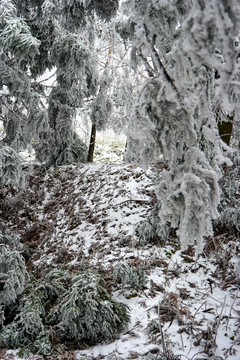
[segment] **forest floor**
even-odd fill
[[[73,273],[79,268],[91,268],[103,275],[109,290],[117,301],[127,304],[130,309],[131,320],[128,326],[116,340],[89,347],[80,345],[76,351],[70,349],[64,354],[58,356],[58,360],[77,359],[170,359],[216,359],[240,360],[240,321],[239,262],[240,250],[239,239],[228,231],[215,232],[214,237],[205,240],[204,252],[197,257],[191,247],[185,252],[181,251],[178,240],[173,234],[164,242],[157,238],[145,242],[136,231],[137,224],[146,220],[156,204],[154,189],[155,178],[160,176],[165,169],[164,165],[160,163],[145,171],[136,164],[78,164],[52,169],[45,173],[33,169],[28,173],[27,184],[23,194],[13,190],[2,192],[0,220],[21,237],[22,242],[28,250],[27,263],[28,271],[40,280],[52,269],[66,267]],[[134,284],[124,287],[113,280],[113,268],[122,262],[134,268],[143,270],[146,280],[140,291]],[[0,359],[18,359],[17,351],[1,349]],[[30,358],[40,360],[42,356],[38,355]]]

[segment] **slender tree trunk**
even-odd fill
[[[93,162],[94,151],[95,147],[96,135],[96,124],[92,124],[90,140],[89,148],[88,153],[87,161],[89,162]]]
[[[87,161],[89,162],[93,162],[94,153],[96,137],[96,124],[92,124],[90,140],[89,148],[88,153]],[[113,40],[111,39],[109,44],[110,48],[109,46],[106,62],[105,64],[106,68],[109,64],[109,61],[111,57],[112,51],[112,44]],[[99,91],[100,93],[101,91],[101,85]]]
[[[223,141],[228,145],[230,144],[230,140],[232,135],[233,128],[234,114],[233,116],[229,116],[231,115],[225,113],[219,106],[216,112],[216,117],[219,133],[220,136]],[[221,115],[223,115],[225,119],[226,121],[221,120]]]

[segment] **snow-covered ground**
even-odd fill
[[[140,244],[135,230],[138,223],[147,219],[155,203],[154,186],[156,176],[160,176],[165,167],[158,166],[146,171],[137,165],[92,163],[94,164],[77,164],[50,170],[47,174],[30,175],[25,193],[25,203],[18,203],[17,194],[7,194],[5,201],[11,203],[16,202],[8,218],[1,219],[10,227],[20,234],[25,245],[34,248],[31,260],[31,271],[41,277],[52,268],[66,265],[71,269],[76,269],[84,264],[90,268],[101,269],[109,280],[114,299],[130,306],[131,322],[117,340],[89,347],[76,351],[74,355],[78,359],[198,359],[215,359],[240,360],[240,321],[239,264],[239,243],[237,238],[229,234],[215,234],[214,239],[207,239],[204,252],[198,259],[191,248],[185,253],[181,252],[177,239],[173,235],[164,243],[157,240]],[[125,263],[134,267],[142,266],[148,280],[142,290],[123,288],[111,280],[114,266],[120,263]],[[9,350],[2,359],[18,359],[17,353]],[[42,359],[39,355],[30,359]],[[69,359],[59,355],[59,359]]]

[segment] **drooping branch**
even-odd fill
[[[160,69],[162,69],[164,77],[165,80],[170,84],[172,88],[175,92],[179,101],[182,102],[182,99],[176,86],[174,82],[174,80],[170,75],[163,64],[155,47],[152,44],[152,53],[154,58],[159,66]]]

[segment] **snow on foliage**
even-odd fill
[[[11,185],[17,187],[23,187],[24,185],[24,176],[22,170],[22,160],[20,156],[10,147],[9,146],[5,146],[1,148],[0,149],[0,186],[9,185]]]
[[[4,142],[19,152],[33,146],[37,160],[44,162],[46,166],[66,164],[78,161],[86,161],[86,146],[76,133],[73,127],[73,122],[76,117],[76,109],[82,106],[83,100],[95,95],[98,77],[96,70],[96,63],[97,55],[94,51],[90,40],[91,36],[84,29],[88,20],[92,22],[96,14],[102,18],[108,19],[117,12],[118,0],[104,1],[60,1],[27,2],[23,1],[1,1],[0,24],[0,43],[1,47],[0,60],[1,91],[2,95],[1,105],[3,109],[2,116],[5,134]],[[47,84],[41,78],[45,73],[55,70],[55,76]],[[109,109],[109,103],[105,103],[105,108]]]
[[[39,54],[39,47],[41,42],[32,36],[30,29],[27,25],[22,19],[16,18],[9,19],[6,19],[6,23],[3,30],[0,35],[0,42],[3,51],[10,51],[17,59],[19,63],[26,61],[26,57],[34,60],[35,54]]]
[[[2,326],[0,338],[0,346],[4,346],[12,348],[23,348],[23,355],[27,355],[31,350],[43,355],[50,355],[54,350],[55,345],[64,341],[68,341],[92,343],[108,339],[115,339],[124,326],[129,322],[128,306],[114,301],[111,296],[105,288],[105,282],[99,275],[88,272],[75,274],[70,281],[71,276],[69,272],[61,270],[55,270],[51,272],[40,282],[33,279],[27,285],[24,295],[13,310],[15,316],[12,322]],[[3,304],[8,305],[6,301]]]
[[[227,153],[230,149],[220,139],[216,119],[216,111],[219,106],[227,112],[232,112],[237,106],[237,95],[234,102],[232,92],[239,93],[239,82],[233,89],[232,82],[238,70],[237,59],[237,49],[232,38],[239,32],[239,18],[240,7],[239,2],[233,0],[229,3],[214,0],[208,1],[141,1],[127,1],[134,32],[133,50],[145,66],[149,77],[142,89],[130,122],[128,136],[128,158],[135,157],[137,152],[146,164],[158,160],[161,153],[169,168],[169,172],[164,174],[156,188],[160,206],[159,217],[162,224],[170,222],[172,227],[177,229],[183,249],[196,242],[200,252],[203,237],[212,234],[211,220],[217,217],[217,209],[220,199],[220,192],[215,171],[208,162],[200,141],[204,137],[211,146],[212,156],[221,164],[231,165],[231,161],[227,159]]]
[[[237,298],[239,283],[239,193],[239,184],[230,177],[239,177],[239,166],[230,171],[219,166],[237,163],[229,146],[220,139],[217,121],[235,120],[233,136],[239,135],[239,45],[237,41],[240,23],[240,5],[238,0],[148,0],[127,0],[123,2],[124,15],[118,19],[116,30],[124,39],[118,49],[118,38],[113,30],[106,30],[101,20],[109,20],[117,11],[119,0],[46,0],[40,1],[0,0],[0,116],[3,129],[0,151],[0,218],[10,229],[20,233],[26,247],[21,246],[17,238],[1,227],[0,240],[0,348],[22,348],[22,356],[32,352],[47,356],[77,346],[117,339],[124,326],[131,320],[130,329],[115,342],[84,349],[83,354],[118,351],[130,357],[155,358],[151,351],[162,357],[172,358],[172,348],[180,356],[194,358],[199,350],[211,358],[217,351],[226,358],[236,354],[239,349]],[[92,123],[100,129],[111,123],[113,128],[129,119],[126,159],[141,160],[146,165],[156,162],[159,168],[153,176],[134,165],[118,167],[80,164],[86,161],[86,146],[72,127],[77,111],[81,112],[84,101]],[[22,160],[17,153],[29,146],[34,148],[36,157],[44,166],[28,166],[27,183],[23,188]],[[219,231],[228,231],[229,235],[213,234],[212,221]],[[138,74],[134,81],[125,78],[133,75],[130,64]],[[221,193],[217,180],[223,173]],[[46,173],[46,167],[73,164],[66,167],[53,167]],[[51,73],[49,79],[41,80],[46,73]],[[98,56],[101,52],[108,56],[103,60]],[[123,54],[129,54],[130,43],[132,60]],[[128,296],[121,288],[132,290]],[[154,181],[157,200],[152,192]],[[180,251],[177,234],[184,252]],[[105,41],[104,47],[100,40],[102,34]],[[150,211],[152,216],[143,222]],[[29,279],[26,268],[32,273]],[[115,63],[120,72],[114,71]]]
[[[141,266],[134,268],[124,263],[119,263],[114,267],[113,272],[113,279],[116,281],[120,281],[123,287],[129,286],[130,288],[138,290],[143,289],[145,284],[146,284],[147,280],[144,270],[143,266],[139,265]]]
[[[185,159],[184,163],[180,165],[172,171],[167,172],[156,188],[156,193],[161,202],[161,207],[159,213],[160,220],[164,223],[170,223],[172,228],[177,228],[181,224],[177,233],[181,240],[182,246],[182,250],[186,250],[189,245],[194,245],[197,241],[197,252],[201,252],[203,248],[202,242],[203,236],[212,236],[212,219],[216,219],[218,215],[217,209],[220,199],[220,194],[216,174],[208,163],[203,153],[198,148],[190,148],[185,154]]]
[[[83,274],[79,273],[72,280],[72,286],[69,293],[65,295],[64,299],[61,303],[59,311],[60,315],[61,326],[66,327],[70,333],[70,337],[77,341],[97,342],[106,339],[113,339],[117,337],[124,324],[129,322],[128,308],[124,305],[118,303],[113,300],[104,287],[104,281],[98,276],[92,273],[87,273]]]
[[[2,305],[8,305],[14,303],[19,295],[22,293],[25,287],[25,282],[27,273],[26,270],[24,258],[22,256],[19,251],[23,248],[19,242],[19,238],[7,231],[8,230],[1,229],[0,236],[0,282],[1,286],[0,293],[0,309]]]

